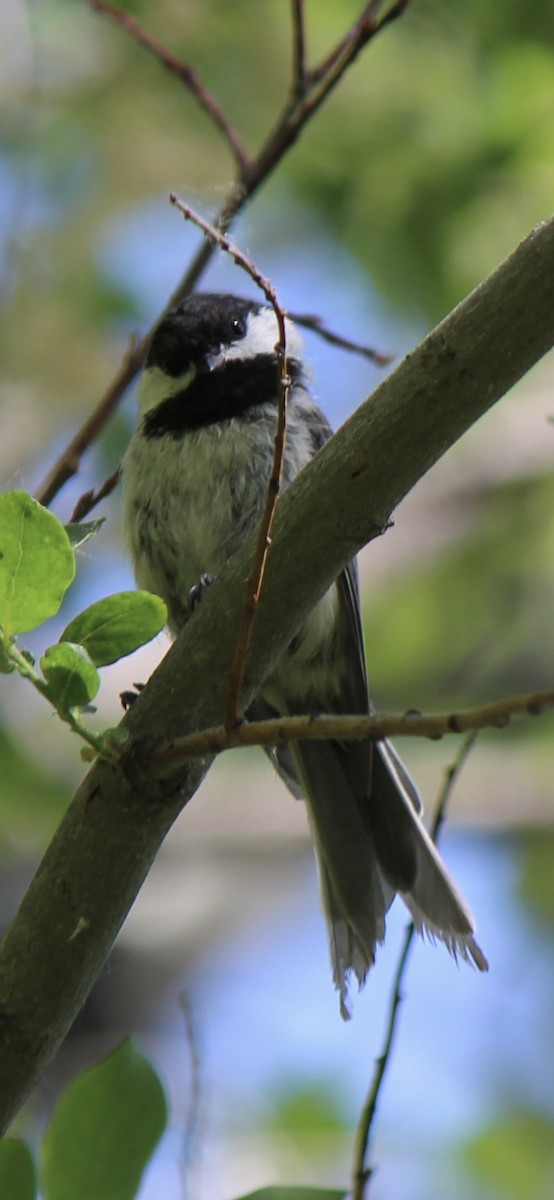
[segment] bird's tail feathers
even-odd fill
[[[420,934],[443,942],[455,959],[464,959],[487,971],[488,962],[474,939],[475,925],[470,911],[456,888],[420,817],[421,804],[413,782],[392,747],[387,742],[373,746],[371,784],[348,749],[333,741],[289,743],[285,776],[295,777],[305,798],[316,852],[323,906],[328,926],[333,979],[339,994],[341,1015],[346,1019],[350,1016],[348,988],[351,975],[361,988],[375,959],[377,946],[384,941],[386,914],[396,892],[400,893]]]
[[[474,938],[475,924],[471,911],[452,880],[435,846],[420,819],[416,818],[418,826],[416,839],[417,867],[416,881],[409,893],[400,893],[409,910],[417,932],[433,941],[442,941],[456,961],[460,958],[475,965],[481,971],[488,971],[488,962]]]
[[[386,913],[394,894],[382,878],[371,836],[364,821],[361,807],[344,772],[344,765],[336,742],[303,742],[294,747],[295,769],[302,782],[316,852],[323,908],[327,919],[333,976],[340,998],[341,1015],[349,1018],[348,993],[349,975],[353,974],[361,987],[375,959],[376,946],[384,940]]]
[[[377,855],[385,876],[400,894],[410,912],[417,931],[433,940],[442,940],[455,959],[459,957],[473,963],[482,971],[488,970],[487,960],[474,939],[475,925],[471,912],[452,880],[421,819],[421,805],[414,802],[415,788],[400,760],[389,743],[381,743],[375,756],[370,807],[379,832],[376,842]],[[411,878],[395,878],[390,865],[394,851],[389,848],[400,844],[411,848]]]
[[[359,990],[364,984],[369,970],[374,963],[375,955],[375,948],[362,942],[355,933],[351,924],[344,916],[338,907],[330,878],[320,855],[316,853],[323,910],[327,923],[333,982],[339,994],[340,1014],[344,1020],[350,1020],[352,1013],[349,998],[349,978],[352,973],[356,977]],[[383,916],[382,926],[377,929],[377,943],[384,941],[385,925]]]

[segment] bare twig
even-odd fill
[[[393,356],[384,354],[368,346],[353,341],[328,329],[325,325],[322,318],[315,314],[300,314],[289,312],[289,317],[297,324],[314,332],[323,340],[348,352],[359,355],[368,359],[378,366],[388,366],[393,360]]]
[[[225,232],[246,203],[271,174],[365,45],[388,24],[402,14],[411,0],[399,0],[379,21],[375,17],[373,4],[367,7],[327,60],[306,76],[307,90],[303,97],[287,104],[258,154],[249,160],[241,161],[237,179],[232,185],[213,223],[218,230]],[[152,329],[137,346],[132,356],[126,360],[99,404],[52,468],[37,495],[40,502],[47,506],[71,477],[78,470],[81,456],[104,426],[115,407],[142,366]],[[174,306],[194,289],[211,259],[216,244],[204,240],[167,304],[165,311]],[[113,16],[114,11],[101,0],[89,0],[92,6]],[[119,23],[128,28],[128,15],[124,13]],[[229,144],[229,132],[222,127],[224,136]]]
[[[398,1021],[400,1005],[403,999],[402,986],[415,934],[415,926],[411,923],[407,926],[393,982],[387,1024],[382,1052],[376,1061],[372,1081],[360,1117],[355,1136],[352,1177],[353,1181],[352,1200],[365,1200],[367,1188],[374,1169],[367,1163],[371,1131],[384,1078],[389,1065]],[[477,732],[473,731],[466,737],[454,761],[447,769],[437,803],[431,830],[431,838],[436,842],[445,817],[447,805],[456,781],[477,737]]]
[[[331,79],[335,82],[340,78],[346,68],[371,39],[384,27],[400,17],[409,5],[412,0],[399,0],[379,18],[379,11],[384,8],[383,0],[371,0],[357,20],[327,57],[309,73],[310,86],[314,86]]]
[[[306,44],[304,0],[291,0],[291,10],[293,45],[293,63],[291,96],[293,104],[304,98],[308,86],[306,64]]]
[[[505,728],[514,715],[538,715],[548,708],[554,707],[554,690],[537,693],[524,694],[471,710],[448,714],[437,714],[426,716],[416,712],[409,712],[404,715],[380,714],[356,716],[318,715],[281,718],[242,724],[234,728],[221,726],[173,740],[154,751],[149,747],[150,760],[161,765],[214,755],[230,749],[246,746],[273,746],[280,743],[304,739],[317,740],[334,738],[340,740],[359,740],[369,737],[375,740],[401,736],[417,737],[438,740],[449,734],[461,734],[486,728]]]
[[[37,499],[44,505],[49,505],[60,490],[69,479],[78,472],[82,455],[103,429],[108,419],[117,406],[122,396],[140,368],[144,359],[149,339],[145,338],[134,344],[123,362],[119,371],[96,407],[54,465],[38,490]]]
[[[90,7],[106,15],[125,30],[140,44],[158,59],[162,66],[180,79],[187,87],[203,110],[207,112],[222,134],[240,170],[249,162],[249,157],[238,134],[227,118],[214,96],[202,83],[196,70],[189,65],[181,62],[152,35],[143,28],[129,13],[113,7],[102,0],[87,0]]]
[[[253,262],[221,232],[172,194],[170,200],[186,218],[198,226],[212,242],[231,256],[237,265],[247,272],[253,281],[262,291],[274,310],[278,333],[275,349],[280,369],[279,398],[273,460],[259,532],[254,561],[248,587],[247,599],[232,665],[230,670],[226,718],[226,726],[230,731],[240,722],[240,692],[251,641],[256,610],[261,592],[271,540],[271,533],[276,503],[281,486],[286,427],[286,412],[291,383],[287,368],[285,315],[273,286],[269,280],[263,276]]]
[[[184,1022],[189,1062],[189,1093],[188,1110],[186,1116],[183,1143],[184,1193],[186,1198],[196,1190],[192,1188],[192,1177],[198,1162],[202,1117],[202,1074],[199,1041],[195,1018],[189,996],[185,993],[181,993],[179,1000]]]
[[[82,495],[77,502],[70,518],[70,522],[80,522],[104,499],[111,494],[119,482],[121,477],[121,467],[119,464],[114,472],[108,477],[98,490],[92,489]]]

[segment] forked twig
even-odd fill
[[[185,84],[200,106],[211,118],[223,135],[240,169],[249,163],[249,157],[237,132],[231,124],[215,98],[201,81],[197,71],[189,65],[180,61],[151,34],[143,28],[135,18],[123,10],[114,8],[103,0],[87,0],[89,6],[107,16],[124,29],[140,44],[147,50],[169,71],[177,77]]]
[[[361,1113],[356,1132],[354,1146],[351,1200],[366,1200],[367,1186],[374,1170],[368,1163],[368,1155],[371,1132],[381,1088],[389,1063],[397,1027],[400,1007],[402,1000],[402,986],[415,934],[414,924],[410,923],[406,929],[402,947],[392,985],[389,1013],[382,1052],[376,1061],[372,1081]],[[445,817],[447,805],[456,781],[476,740],[477,731],[472,731],[464,740],[454,761],[446,770],[443,784],[438,799],[431,829],[432,840],[436,843]]]
[[[122,472],[120,464],[114,471],[97,490],[92,489],[82,495],[77,502],[71,515],[70,519],[70,523],[74,523],[81,522],[94,508],[99,503],[113,492],[120,480]]]
[[[272,284],[256,267],[252,261],[218,229],[203,218],[172,193],[170,199],[186,219],[196,224],[213,243],[229,254],[236,264],[244,270],[262,291],[275,313],[278,331],[275,349],[280,370],[277,422],[272,466],[267,488],[264,510],[261,518],[253,566],[248,585],[247,599],[230,671],[226,710],[226,728],[230,730],[240,724],[240,693],[251,641],[256,611],[263,585],[271,539],[271,532],[277,500],[281,486],[286,428],[286,414],[291,382],[287,367],[285,315]]]
[[[373,36],[402,15],[412,0],[397,0],[379,19],[379,13],[384,7],[383,0],[372,0],[366,6],[358,19],[325,59],[309,73],[309,79],[312,86],[331,80],[333,84],[341,77],[346,66],[350,64]]]

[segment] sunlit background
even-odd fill
[[[398,902],[390,913],[388,940],[348,1026],[339,1019],[303,806],[292,800],[260,754],[233,754],[219,761],[167,840],[110,960],[70,1038],[17,1124],[26,1137],[38,1137],[62,1083],[130,1032],[155,1062],[171,1098],[171,1126],[144,1180],[140,1200],[222,1200],[272,1182],[347,1185],[354,1127],[381,1043],[406,915]],[[551,2],[415,0],[406,15],[370,46],[234,229],[234,236],[271,278],[290,311],[318,313],[333,330],[400,357],[551,211],[554,182],[554,30]],[[1,356],[0,475],[2,488],[35,489],[116,372],[134,334],[145,332],[176,286],[200,238],[166,202],[170,188],[211,216],[224,196],[233,168],[222,140],[185,89],[131,40],[76,0],[4,0],[0,10],[0,352]],[[442,848],[457,881],[473,907],[491,970],[487,978],[453,963],[443,948],[417,945],[405,986],[401,1024],[374,1131],[372,1197],[400,1200],[548,1200],[554,1193],[554,874],[553,719],[546,715],[480,737],[453,796]],[[374,700],[380,709],[449,709],[552,686],[554,573],[554,371],[546,360],[436,467],[395,513],[395,526],[363,556],[361,566],[368,665]],[[156,4],[124,4],[179,57],[195,65],[253,151],[271,127],[287,92],[290,60],[289,4],[282,0],[161,0]],[[83,769],[75,741],[28,688],[2,676],[0,747],[0,889],[3,923],[9,920]],[[106,525],[80,553],[78,578],[49,640],[88,602],[133,584],[121,533],[119,492],[99,507]],[[370,364],[305,335],[315,394],[337,426],[381,378]],[[130,393],[53,507],[66,520],[78,496],[110,475],[125,450],[134,417],[134,396]],[[104,726],[119,719],[119,691],[148,675],[168,644],[163,639],[105,672],[97,719]],[[345,0],[307,0],[310,57],[322,58],[357,14],[359,5]],[[458,746],[452,741],[401,747],[430,810]],[[220,255],[201,282],[208,288],[254,294],[251,282]]]

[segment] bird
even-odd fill
[[[260,521],[272,468],[281,375],[276,312],[268,303],[226,293],[193,292],[163,316],[151,337],[139,386],[137,424],[123,462],[125,533],[138,586],[161,596],[167,605],[169,631],[176,636],[188,621],[205,586],[218,575]],[[332,973],[342,1017],[351,1017],[350,989],[354,978],[361,989],[385,935],[386,916],[396,893],[402,898],[419,933],[444,943],[455,959],[462,958],[485,972],[489,965],[475,938],[475,921],[423,824],[421,800],[408,772],[389,740],[324,740],[281,743],[266,752],[292,794],[306,804],[318,868],[322,905],[328,929]],[[245,714],[249,720],[305,714],[367,714],[374,711],[369,697],[361,619],[357,565],[353,559],[319,601]],[[285,489],[332,435],[331,426],[311,395],[311,375],[304,361],[302,336],[289,316],[285,318],[287,370],[290,379],[281,485]]]

